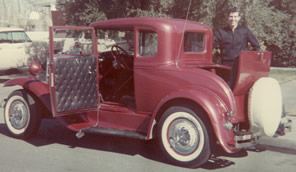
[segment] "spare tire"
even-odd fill
[[[274,135],[280,123],[282,112],[282,98],[281,89],[279,83],[275,79],[267,77],[258,79],[250,90],[248,101],[248,114],[250,122],[251,131],[256,133],[260,132],[265,135],[270,136]]]

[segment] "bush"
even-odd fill
[[[46,67],[46,62],[48,57],[49,59],[49,44],[48,42],[38,41],[34,41],[36,42],[32,42],[32,44],[26,48],[26,53],[29,57],[28,59],[28,63],[26,63],[30,65],[33,62],[38,62],[42,67],[44,70]],[[54,43],[54,49],[56,50],[60,50],[63,48],[64,42],[65,41],[58,41]]]
[[[32,44],[26,48],[26,54],[30,57],[28,58],[28,62],[29,66],[32,62],[38,62],[43,68],[46,64],[46,61],[49,56],[49,43],[45,42],[35,41],[37,42],[32,42]]]

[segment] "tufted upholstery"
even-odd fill
[[[89,108],[96,107],[98,103],[97,89],[96,68],[96,61],[95,56],[71,56],[73,57],[65,56],[60,56],[55,58],[55,90],[56,98],[57,112],[62,112],[76,110],[85,109]]]

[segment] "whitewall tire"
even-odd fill
[[[39,108],[36,100],[29,94],[26,91],[22,90],[18,90],[13,92],[9,95],[9,96],[5,104],[4,113],[4,119],[7,127],[11,135],[17,138],[24,139],[26,139],[33,135],[38,129],[40,125],[40,116],[38,108]]]
[[[159,123],[158,134],[158,138],[161,149],[166,155],[169,160],[174,163],[181,166],[192,167],[196,167],[201,165],[206,162],[209,158],[211,154],[210,143],[210,139],[206,125],[206,120],[202,120],[203,118],[198,115],[202,115],[203,115],[200,110],[197,115],[197,111],[191,110],[194,108],[190,108],[181,106],[175,106],[168,109],[161,118]]]

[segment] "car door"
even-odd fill
[[[233,88],[233,94],[237,96],[240,95],[244,95],[260,77],[269,77],[271,59],[272,53],[267,51],[242,51],[241,50],[237,69],[235,84]]]
[[[48,79],[50,90],[52,109],[53,115],[56,117],[68,114],[72,114],[91,111],[97,111],[99,103],[98,97],[98,81],[97,77],[98,75],[97,46],[97,41],[94,29],[90,27],[59,27],[50,27],[50,45],[49,72]]]

